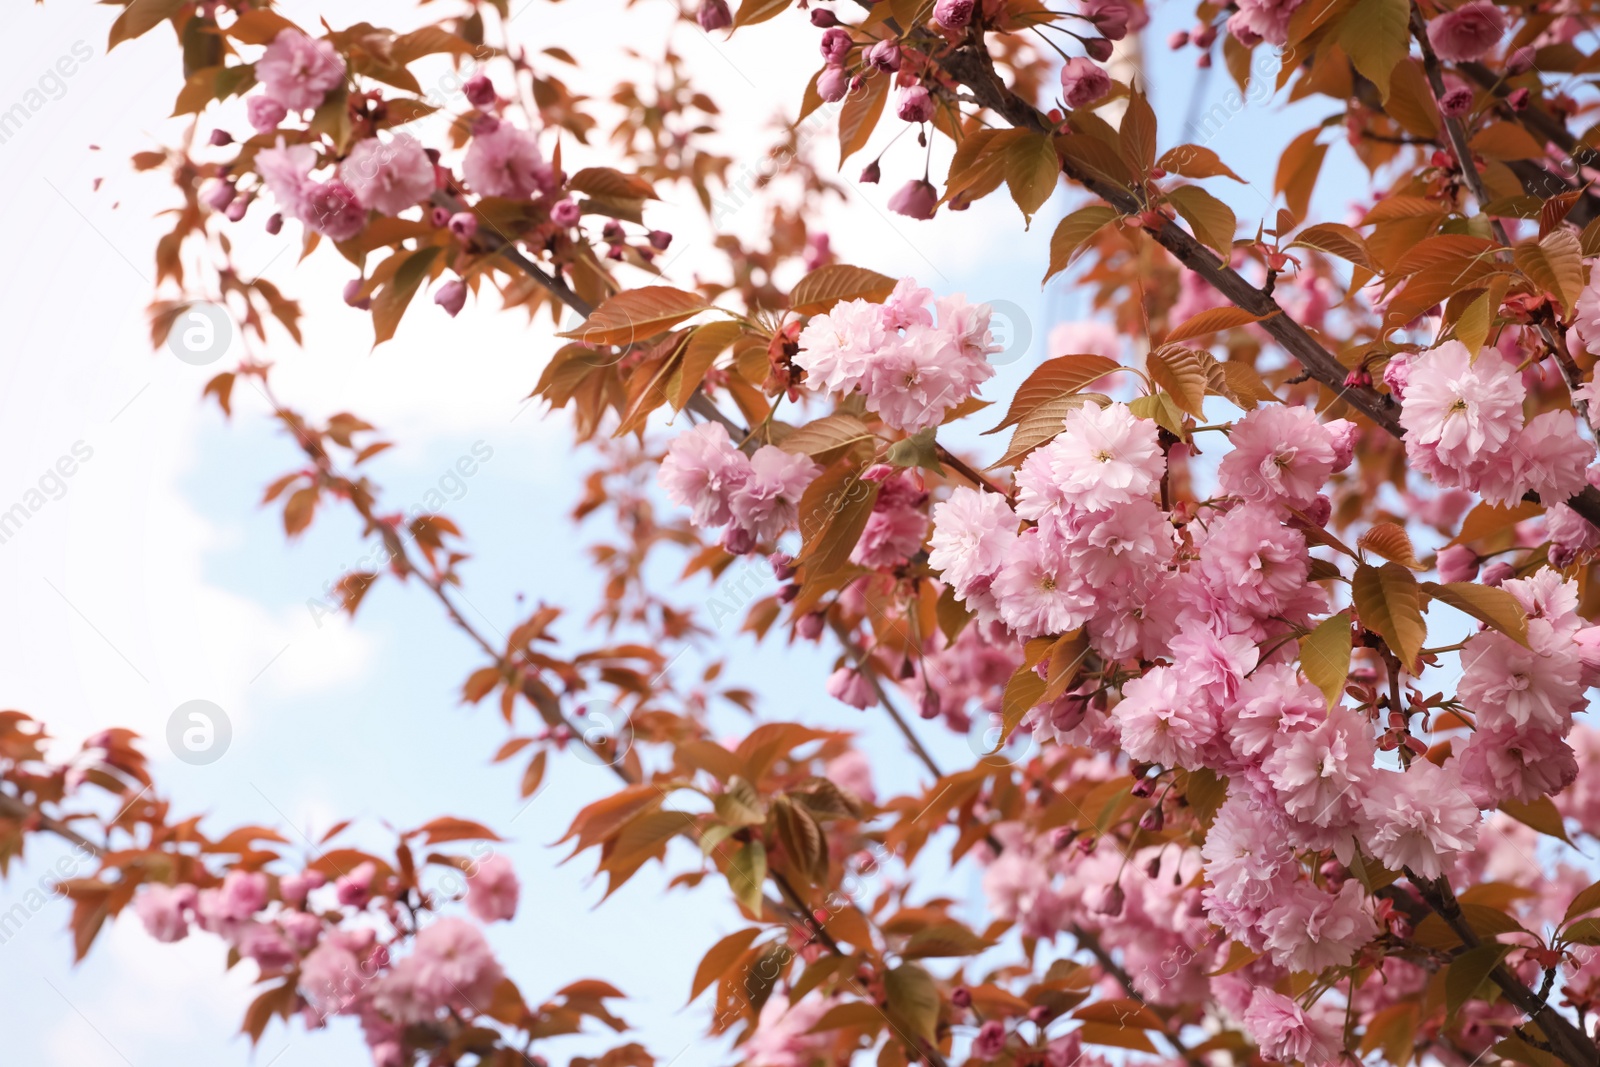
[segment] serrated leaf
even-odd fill
[[[1153,109],[1142,92],[1135,90],[1130,93],[1119,129],[1119,136],[1122,157],[1136,176],[1143,177],[1148,175],[1155,163],[1157,147],[1157,120]]]
[[[1461,531],[1449,544],[1456,545],[1488,537],[1513,527],[1525,520],[1541,515],[1545,509],[1541,504],[1529,501],[1522,501],[1510,507],[1501,507],[1482,502],[1475,506],[1463,521]]]
[[[1341,258],[1370,271],[1376,270],[1365,242],[1358,232],[1351,227],[1336,223],[1322,223],[1307,227],[1299,232],[1287,247],[1308,247]]]
[[[1147,369],[1154,384],[1168,393],[1180,409],[1198,418],[1203,416],[1203,403],[1209,381],[1208,365],[1209,355],[1194,349],[1167,346],[1151,352],[1147,357]]]
[[[1357,543],[1358,548],[1367,550],[1387,560],[1417,571],[1424,569],[1416,557],[1415,550],[1410,538],[1402,527],[1390,522],[1382,522],[1375,524],[1362,534]]]
[[[1033,371],[1017,390],[1005,417],[999,424],[983,434],[994,434],[1020,422],[1041,405],[1064,396],[1073,394],[1121,367],[1116,361],[1103,356],[1091,354],[1070,354],[1049,359]]]
[[[868,78],[862,89],[849,94],[840,107],[837,121],[840,150],[840,168],[855,153],[865,147],[882,115],[887,98],[890,77],[882,74]]]
[[[438,246],[431,246],[407,253],[402,251],[395,254],[407,256],[399,265],[388,282],[373,296],[371,311],[375,333],[374,347],[392,338],[404,313],[441,250]]]
[[[1338,31],[1339,45],[1359,72],[1377,88],[1381,100],[1387,100],[1390,92],[1391,75],[1395,67],[1408,56],[1410,48],[1410,0],[1359,0],[1341,21]]]
[[[848,452],[861,451],[871,452],[876,436],[868,426],[856,417],[842,414],[833,414],[803,425],[785,436],[778,445],[781,449],[789,453],[808,455],[826,467]]]
[[[558,335],[590,345],[622,347],[656,337],[710,306],[702,296],[665,286],[648,286],[621,292],[605,300],[574,330]]]
[[[760,840],[751,840],[739,848],[730,859],[726,876],[736,900],[755,916],[761,916],[763,903],[763,887],[767,872],[766,849]]]
[[[1575,917],[1600,908],[1600,881],[1596,881],[1575,895],[1564,914],[1563,922],[1569,922]]]
[[[1190,185],[1178,187],[1167,192],[1167,198],[1189,225],[1198,239],[1218,252],[1225,261],[1229,257],[1237,224],[1234,212],[1223,202],[1199,187]]]
[[[1061,171],[1060,163],[1050,138],[1043,134],[1029,134],[1011,142],[1005,151],[1005,174],[1008,187],[1013,199],[1028,221],[1050,197],[1056,187]]]
[[[1542,834],[1561,840],[1569,845],[1573,843],[1567,833],[1562,815],[1549,796],[1542,796],[1529,803],[1509,799],[1501,803],[1499,810]]]
[[[1330,708],[1338,704],[1348,679],[1351,656],[1351,617],[1349,612],[1341,612],[1325,620],[1300,640],[1301,667],[1308,680],[1323,693]]]
[[[1089,205],[1073,212],[1062,218],[1053,232],[1050,244],[1050,260],[1044,282],[1070,266],[1073,256],[1098,233],[1106,226],[1120,217],[1113,207],[1102,205]]]
[[[1437,583],[1428,581],[1420,587],[1425,594],[1475,618],[1527,647],[1528,635],[1526,612],[1515,597],[1504,589],[1468,582]]]
[[[1199,312],[1174,328],[1163,340],[1166,345],[1207,336],[1219,332],[1262,321],[1278,313],[1257,315],[1237,307],[1223,306]]]
[[[1162,155],[1156,164],[1161,169],[1190,178],[1202,178],[1222,176],[1243,184],[1244,180],[1222,161],[1215,151],[1200,145],[1184,144],[1171,149]]]
[[[1382,636],[1408,670],[1413,668],[1428,633],[1422,612],[1422,591],[1414,575],[1399,563],[1385,563],[1380,568],[1364,564],[1358,565],[1352,584],[1352,598],[1363,626]]]
[[[908,1025],[916,1037],[929,1042],[935,1040],[940,1006],[940,997],[935,982],[926,970],[914,963],[902,963],[883,974],[884,990],[887,1008],[894,1016]]]
[[[736,932],[721,939],[707,952],[698,965],[693,981],[689,998],[690,1003],[703,991],[735,965],[747,951],[761,932],[761,927],[751,927]]]
[[[1097,393],[1078,393],[1056,397],[1035,406],[1019,421],[1008,445],[1006,453],[990,468],[1014,465],[1023,459],[1034,449],[1050,441],[1064,429],[1064,419],[1069,412],[1089,402],[1104,407],[1112,402],[1109,396]]]
[[[1314,127],[1303,132],[1291,141],[1282,154],[1275,174],[1274,191],[1283,194],[1289,210],[1297,219],[1304,217],[1328,147],[1317,142],[1321,127]]]
[[[1577,235],[1566,229],[1556,229],[1536,241],[1528,241],[1518,244],[1512,252],[1516,264],[1540,289],[1553,295],[1559,300],[1565,312],[1569,315],[1583,289],[1581,248]]]
[[[886,459],[892,465],[902,467],[915,467],[925,469],[941,475],[945,473],[939,461],[935,437],[936,427],[930,427],[895,443],[887,450]]]
[[[682,349],[681,361],[669,385],[673,408],[680,411],[690,400],[719,356],[742,335],[744,328],[740,323],[729,321],[715,321],[692,329]]]
[[[818,268],[804,276],[790,292],[791,309],[802,315],[825,313],[839,302],[860,299],[879,304],[890,295],[896,284],[896,280],[872,270],[844,264],[833,264]]]

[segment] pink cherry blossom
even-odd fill
[[[275,37],[255,66],[255,76],[268,95],[287,109],[296,111],[319,106],[328,92],[343,83],[345,72],[344,62],[330,42],[312,39],[297,30],[285,29]]]
[[[871,684],[860,671],[853,667],[840,667],[830,675],[825,684],[825,689],[828,694],[843,703],[861,710],[871,707],[878,701]]]
[[[374,137],[361,140],[354,145],[340,167],[340,176],[363,204],[385,215],[394,216],[411,207],[431,194],[435,186],[434,166],[417,140],[409,134],[401,133],[386,142]]]
[[[1460,751],[1456,761],[1463,789],[1478,807],[1492,810],[1508,799],[1531,804],[1541,797],[1558,794],[1576,779],[1579,769],[1575,753],[1556,731],[1519,728],[1503,725],[1496,730],[1478,728]]]
[[[1000,570],[1017,535],[1018,520],[1003,496],[965,487],[957,487],[948,500],[933,507],[934,527],[930,542],[929,565],[953,586],[958,596],[965,600],[974,581],[993,578]]]
[[[1283,1063],[1301,1063],[1309,1067],[1322,1067],[1338,1058],[1341,1046],[1336,1032],[1332,1027],[1314,1019],[1293,1000],[1266,988],[1257,988],[1243,1017],[1243,1022],[1267,1059]]]
[[[1470,848],[1477,839],[1480,811],[1461,787],[1459,773],[1451,767],[1441,768],[1422,758],[1402,772],[1378,771],[1371,776],[1361,805],[1364,823],[1363,844],[1391,870],[1409,869],[1424,878],[1439,878],[1448,856]]]
[[[767,999],[760,1012],[754,1028],[742,1048],[743,1062],[749,1067],[809,1067],[828,1041],[830,1035],[813,1033],[812,1029],[837,999],[812,992],[793,1005],[780,993],[775,993]]]
[[[186,912],[192,912],[198,900],[194,886],[186,884],[174,886],[155,883],[144,887],[135,898],[135,911],[150,936],[161,942],[175,942],[187,936],[189,930]]]
[[[534,135],[502,121],[492,129],[474,134],[462,164],[462,173],[470,187],[480,195],[521,199],[552,191],[557,183],[554,171],[544,158]]]
[[[520,884],[511,861],[502,854],[496,853],[484,858],[468,876],[466,903],[469,911],[481,922],[509,921],[515,916],[520,894]]]
[[[1266,404],[1249,413],[1236,424],[1229,437],[1232,450],[1223,459],[1217,474],[1222,491],[1259,503],[1283,502],[1296,509],[1309,507],[1336,466],[1339,456],[1332,436],[1308,408]]]
[[[732,492],[751,476],[750,462],[732,443],[725,428],[718,422],[705,422],[683,433],[674,439],[658,471],[658,480],[672,502],[691,509],[691,519],[697,526],[710,527],[726,525],[733,517],[730,501]]]
[[[1411,359],[1400,420],[1406,431],[1404,439],[1411,461],[1431,473],[1442,468],[1462,472],[1498,453],[1522,426],[1522,405],[1527,392],[1514,368],[1494,350],[1484,350],[1475,361],[1465,346],[1453,340]]]
[[[1291,665],[1269,663],[1261,665],[1239,684],[1236,707],[1227,720],[1227,730],[1233,750],[1242,760],[1260,757],[1279,744],[1286,735],[1301,730],[1311,729],[1326,718],[1326,703],[1321,691],[1304,680]]]
[[[1378,933],[1378,927],[1368,910],[1360,883],[1351,878],[1333,895],[1305,882],[1298,883],[1263,918],[1267,950],[1274,963],[1294,971],[1317,973],[1327,968],[1347,966],[1362,947]]]
[[[1158,665],[1123,687],[1123,698],[1112,710],[1112,720],[1118,727],[1122,746],[1131,758],[1168,767],[1195,766],[1198,752],[1216,733],[1217,723],[1207,704],[1190,689],[1180,671]]]
[[[1091,402],[1072,409],[1063,420],[1063,431],[1047,446],[1049,469],[1062,498],[1075,507],[1093,510],[1105,509],[1155,493],[1166,466],[1154,421],[1135,417],[1125,404],[1115,403],[1103,408]]]
[[[1071,57],[1064,62],[1060,75],[1064,99],[1068,106],[1075,109],[1086,107],[1099,101],[1109,94],[1111,87],[1111,78],[1105,70],[1087,57]]]
[[[1546,654],[1524,646],[1503,634],[1485,631],[1469,639],[1461,653],[1463,672],[1457,691],[1459,701],[1477,714],[1480,727],[1493,730],[1505,725],[1549,730],[1564,735],[1570,726],[1571,715],[1584,706],[1581,661],[1576,650],[1569,645]]]
[[[1300,822],[1324,829],[1348,825],[1357,815],[1366,786],[1373,773],[1374,746],[1369,724],[1353,711],[1340,707],[1333,709],[1326,720],[1311,729],[1292,733],[1264,761],[1263,768],[1286,812]]]
[[[729,492],[728,505],[734,523],[758,542],[770,541],[795,524],[798,504],[802,493],[821,470],[807,455],[786,452],[768,444],[758,449],[748,462],[748,475]]]
[[[1046,537],[1034,532],[1018,538],[1011,547],[1006,563],[994,580],[991,589],[998,603],[1001,618],[1020,635],[1027,636],[1066,632],[1084,624],[1094,611],[1093,592],[1072,576],[1059,552]]]
[[[1427,37],[1438,57],[1449,62],[1465,62],[1479,60],[1496,45],[1507,29],[1506,19],[1499,7],[1485,0],[1474,0],[1429,21],[1427,28]]]

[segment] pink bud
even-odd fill
[[[450,222],[451,214],[447,209],[441,206],[435,206],[430,209],[429,215],[430,223],[436,227],[444,227]]]
[[[888,205],[892,211],[914,219],[927,220],[933,217],[937,209],[939,197],[936,188],[924,178],[907,182],[890,199]]]
[[[491,81],[486,75],[480,72],[470,77],[463,85],[463,91],[469,103],[481,110],[489,108],[497,102],[497,94]]]
[[[465,283],[458,279],[453,279],[438,288],[434,295],[434,302],[440,306],[452,317],[458,315],[465,305],[467,294]]]
[[[201,200],[209,207],[217,211],[224,211],[235,198],[236,190],[232,183],[224,181],[215,181],[207,185],[201,196]]]
[[[672,234],[666,231],[660,230],[653,230],[649,232],[647,239],[651,247],[658,251],[665,251],[670,246],[672,239]]]
[[[900,47],[894,42],[889,40],[883,40],[872,46],[865,55],[869,64],[878,69],[887,73],[893,73],[899,70],[902,64],[902,55]]]
[[[281,232],[284,221],[282,213],[274,213],[268,219],[265,227],[266,231],[269,235],[275,235]]]
[[[727,3],[723,0],[703,0],[697,15],[697,21],[703,30],[708,32],[728,28],[732,23],[732,16]]]
[[[1465,115],[1471,111],[1474,95],[1471,89],[1463,85],[1447,92],[1439,101],[1439,108],[1444,117],[1459,117]]]
[[[1514,111],[1519,112],[1527,108],[1530,98],[1530,90],[1524,87],[1513,90],[1506,98],[1507,105]]]
[[[1197,26],[1190,34],[1190,39],[1195,46],[1203,49],[1208,48],[1215,42],[1218,32],[1215,26],[1207,24]]]
[[[1113,43],[1105,38],[1092,38],[1083,42],[1085,50],[1089,57],[1099,62],[1104,62],[1110,59],[1114,49]]]
[[[1168,42],[1169,48],[1175,50],[1180,49],[1189,43],[1190,37],[1187,31],[1179,30],[1172,33],[1169,37]]]
[[[881,177],[881,170],[879,160],[874,159],[863,169],[859,177],[859,182],[864,183],[873,184],[878,183]]]
[[[1436,559],[1436,565],[1441,581],[1446,583],[1471,581],[1478,573],[1480,561],[1476,553],[1465,545],[1453,545],[1439,550]]]
[[[1304,511],[1305,515],[1315,527],[1324,528],[1331,517],[1332,506],[1331,501],[1325,494],[1319,494]]]
[[[226,131],[221,129],[213,129],[209,138],[209,144],[213,146],[226,146],[233,143],[234,139],[232,135]]]
[[[1358,427],[1351,420],[1337,419],[1324,424],[1324,428],[1330,436],[1335,452],[1335,458],[1333,470],[1336,473],[1347,468],[1352,461],[1355,443],[1358,435]]]
[[[839,66],[843,64],[853,44],[849,31],[834,26],[824,33],[820,43],[820,49],[826,63],[831,66]]]
[[[448,226],[453,235],[463,241],[470,241],[476,234],[478,227],[478,221],[475,215],[470,212],[459,212],[449,217]]]
[[[800,617],[795,624],[795,634],[803,640],[815,640],[820,636],[824,628],[825,616],[819,612],[812,612]]]
[[[249,98],[247,102],[247,118],[253,129],[260,133],[267,133],[277,128],[287,116],[287,110],[284,105],[272,98],[264,95],[257,95]]]
[[[831,674],[824,686],[829,695],[852,707],[863,710],[876,703],[876,697],[871,686],[860,672],[851,667],[841,667]]]
[[[847,72],[840,66],[828,66],[818,75],[817,85],[818,95],[826,102],[837,102],[844,99],[849,90],[851,79]]]
[[[363,278],[357,277],[346,283],[343,292],[343,299],[349,306],[363,310],[370,308],[371,304],[371,299],[360,294],[363,286]]]
[[[937,691],[931,688],[926,688],[923,694],[919,706],[919,716],[925,720],[929,720],[939,717],[942,711],[942,700]]]
[[[810,21],[816,28],[830,28],[838,25],[838,19],[832,11],[826,9],[819,8],[810,10]]]
[[[950,998],[952,1005],[961,1009],[969,1009],[973,1001],[970,991],[965,986],[959,986],[951,991]]]
[[[973,0],[938,0],[934,7],[933,18],[938,25],[947,29],[961,29],[966,27],[971,20],[975,5]]]
[[[1483,584],[1494,587],[1498,587],[1506,580],[1514,576],[1515,570],[1510,564],[1503,561],[1498,561],[1483,570],[1480,579]]]
[[[576,225],[581,217],[581,210],[576,202],[569,198],[559,201],[553,205],[550,212],[551,220],[558,225],[564,227],[570,227]]]
[[[246,213],[251,202],[249,197],[236,197],[225,210],[225,217],[234,222],[240,221]]]
[[[1085,107],[1098,101],[1108,95],[1111,89],[1111,80],[1107,72],[1087,58],[1075,57],[1065,61],[1060,76],[1065,100],[1068,106],[1075,109]]]
[[[931,120],[935,111],[935,104],[927,89],[921,83],[901,88],[897,104],[897,116],[905,122],[925,122]]]

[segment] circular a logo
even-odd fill
[[[177,315],[167,336],[166,346],[180,360],[193,366],[204,366],[215,362],[226,353],[232,342],[234,330],[230,316],[221,305],[208,302],[196,302],[184,306]]]
[[[1003,717],[998,713],[987,712],[980,709],[973,717],[966,736],[969,748],[973,755],[984,762],[1017,764],[1022,763],[1038,749],[1037,732],[1024,725],[1015,726],[1008,735],[1005,730]]]
[[[601,699],[594,699],[578,705],[572,718],[573,724],[579,734],[578,743],[572,747],[578,757],[586,762],[600,766],[617,766],[632,747],[635,737],[630,718],[612,703]]]
[[[179,760],[199,767],[210,764],[223,757],[231,742],[231,722],[221,707],[212,702],[204,700],[191,700],[180,705],[169,717],[166,733],[169,748]]]
[[[1033,330],[1030,318],[1018,304],[1001,298],[990,302],[990,332],[994,343],[1000,346],[1000,351],[989,354],[989,362],[995,366],[1005,366],[1024,358],[1031,349]]]

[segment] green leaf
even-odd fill
[[[767,863],[764,845],[758,840],[752,840],[741,847],[730,860],[727,872],[727,879],[734,896],[751,914],[759,916],[762,912],[763,900],[763,887],[767,872]]]
[[[1050,138],[1043,134],[1030,134],[1015,140],[1006,147],[1005,164],[1006,182],[1014,200],[1028,222],[1050,197],[1056,186],[1061,172],[1061,166]]]
[[[1528,643],[1527,619],[1523,606],[1508,592],[1499,588],[1467,582],[1440,583],[1429,582],[1422,584],[1422,590],[1429,596],[1469,615],[1526,647]]]
[[[1346,610],[1328,618],[1300,640],[1301,665],[1303,673],[1324,695],[1330,708],[1338,703],[1348,678],[1351,655],[1351,615]]]
[[[902,963],[884,974],[884,987],[887,1007],[892,1014],[910,1026],[914,1035],[928,1042],[934,1042],[940,1007],[940,998],[934,981],[927,971],[913,963]]]
[[[408,253],[396,253],[408,256],[398,267],[389,281],[373,298],[372,308],[375,336],[374,347],[392,338],[405,311],[430,269],[434,260],[442,250],[439,246],[430,246]]]
[[[1338,32],[1338,43],[1358,71],[1377,87],[1381,99],[1387,100],[1390,90],[1391,75],[1397,65],[1408,56],[1410,48],[1410,0],[1359,0],[1341,20]]]
[[[894,443],[887,451],[887,459],[890,464],[902,467],[916,467],[925,469],[941,475],[945,473],[938,459],[935,437],[936,427],[929,427],[916,434]]]
[[[1458,954],[1449,964],[1445,978],[1446,1005],[1448,1014],[1452,1016],[1469,1000],[1475,999],[1491,973],[1511,950],[1513,946],[1499,943],[1485,943]]]
[[[1408,670],[1413,669],[1427,633],[1422,611],[1422,591],[1413,573],[1400,564],[1390,562],[1379,567],[1363,564],[1358,566],[1352,583],[1352,598],[1363,625],[1382,637]]]

